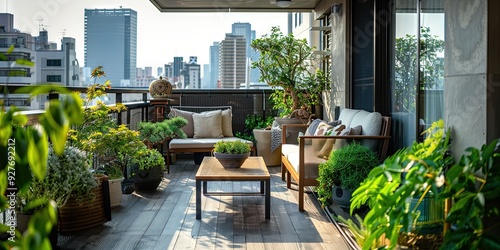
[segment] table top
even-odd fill
[[[259,156],[253,157],[252,156],[247,159],[240,168],[224,168],[219,162],[216,158],[205,156],[196,174],[195,179],[198,180],[214,180],[223,181],[227,180],[233,181],[237,180],[248,181],[256,180],[257,181],[270,179],[270,175],[264,162],[263,158]]]

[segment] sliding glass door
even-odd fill
[[[443,118],[443,98],[444,58],[444,0],[394,0],[393,15],[391,62],[391,80],[392,102],[391,111],[393,119],[393,139],[395,149],[411,145],[413,141],[422,139],[421,132],[434,121]]]

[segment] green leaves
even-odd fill
[[[395,249],[400,233],[418,230],[414,225],[420,213],[411,206],[411,201],[425,196],[430,189],[435,195],[439,191],[436,180],[442,173],[443,169],[450,160],[446,153],[449,145],[447,137],[443,139],[443,135],[450,136],[444,130],[444,124],[441,120],[432,125],[424,142],[420,143],[414,143],[411,147],[400,150],[385,160],[383,164],[373,169],[368,176],[354,192],[351,207],[351,215],[355,209],[366,203],[370,206],[370,210],[362,222],[368,233],[363,249],[371,249],[383,235],[390,241],[389,249]]]
[[[500,246],[500,239],[490,237],[485,233],[494,228],[486,228],[485,225],[492,219],[498,218],[499,214],[498,208],[496,205],[500,196],[500,155],[498,152],[498,139],[493,141],[488,145],[483,145],[481,149],[473,148],[466,149],[466,154],[461,157],[459,162],[452,167],[448,172],[446,178],[447,185],[440,198],[452,198],[453,204],[445,220],[454,225],[454,230],[449,230],[445,236],[445,243],[440,249],[447,249],[447,247],[456,245],[459,249],[493,249],[489,246]],[[492,223],[495,228],[499,225]]]

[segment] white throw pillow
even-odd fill
[[[222,110],[217,110],[215,111],[200,113],[201,114],[195,113],[193,115],[194,134],[193,138],[223,138],[224,136],[222,132]]]

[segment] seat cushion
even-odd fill
[[[320,164],[326,162],[326,159],[321,158],[315,156],[314,151],[310,146],[307,146],[303,149],[305,150],[304,154],[305,156],[304,161],[305,171],[305,175],[304,177],[308,179],[315,179],[319,176],[318,173],[318,168]],[[286,156],[286,157],[290,163],[295,169],[298,173],[299,171],[299,153],[297,149],[297,152],[288,152]],[[283,146],[282,144],[282,148],[283,150]]]
[[[242,140],[246,142],[249,146],[253,147],[253,145],[252,141],[244,140],[240,138],[234,137],[227,137],[223,138],[196,138],[178,139],[174,139],[170,141],[169,146],[170,149],[188,149],[213,148],[215,143],[221,140],[228,141],[238,140]]]

